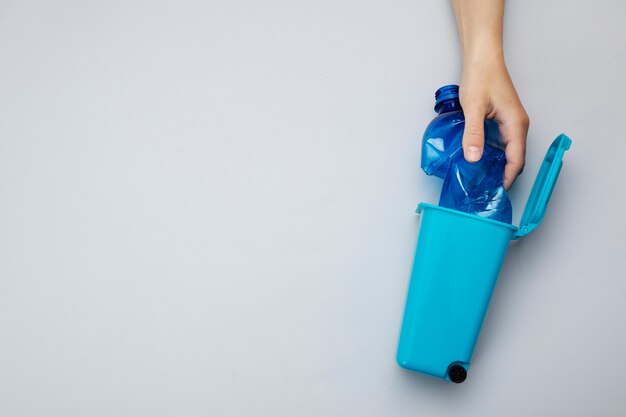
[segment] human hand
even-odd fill
[[[484,147],[484,118],[495,119],[499,126],[500,133],[505,145],[506,166],[504,173],[504,186],[507,191],[524,168],[526,141],[529,124],[529,118],[523,107],[512,82],[505,64],[502,41],[504,4],[504,0],[452,0],[457,21],[463,54],[464,67],[462,73],[459,93],[460,102],[465,115],[465,129],[463,139],[464,157],[470,162],[476,162],[481,158]]]
[[[465,128],[463,138],[464,157],[468,162],[475,162],[481,159],[484,146],[484,122],[485,118],[493,119],[497,122],[505,148],[506,164],[504,174],[504,186],[507,191],[524,168],[526,143],[529,124],[529,118],[516,92],[503,59],[491,59],[481,58],[474,62],[466,62],[463,70],[459,92],[461,105],[465,115]]]

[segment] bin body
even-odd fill
[[[519,228],[513,225],[442,207],[421,203],[417,209],[422,215],[419,235],[405,308],[396,360],[399,365],[407,369],[458,382],[465,381],[471,358],[510,240],[524,237],[540,225],[544,218],[551,195],[561,170],[564,152],[570,149],[572,140],[562,133],[551,144],[537,175],[522,216]]]
[[[417,211],[422,213],[418,240],[405,308],[397,355],[397,363],[404,368],[450,380],[448,373],[451,366],[458,365],[467,370],[509,243],[518,228],[512,225],[433,205],[421,203]]]

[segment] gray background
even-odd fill
[[[552,138],[564,130],[574,140],[544,224],[531,236],[511,247],[465,384],[458,386],[398,369],[394,356],[418,227],[413,210],[419,201],[436,202],[441,183],[418,170],[420,135],[432,116],[433,92],[440,85],[458,81],[461,60],[451,6],[445,1],[127,1],[0,2],[0,416],[488,416],[623,416],[626,387],[626,228],[623,187],[626,6],[618,1],[520,1],[507,4],[506,49],[509,67],[531,119],[527,169],[511,192],[517,222],[541,160]]]

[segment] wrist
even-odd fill
[[[505,68],[504,52],[501,43],[481,43],[475,46],[464,48],[463,53],[463,63],[464,67],[478,67],[501,68]]]

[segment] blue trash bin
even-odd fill
[[[474,348],[510,241],[527,235],[542,222],[553,189],[561,169],[564,152],[570,148],[571,140],[562,133],[551,145],[541,167],[532,189],[519,227],[455,210],[420,202],[417,211],[422,217],[397,353],[397,362],[401,367],[455,382],[461,382],[465,380]]]

